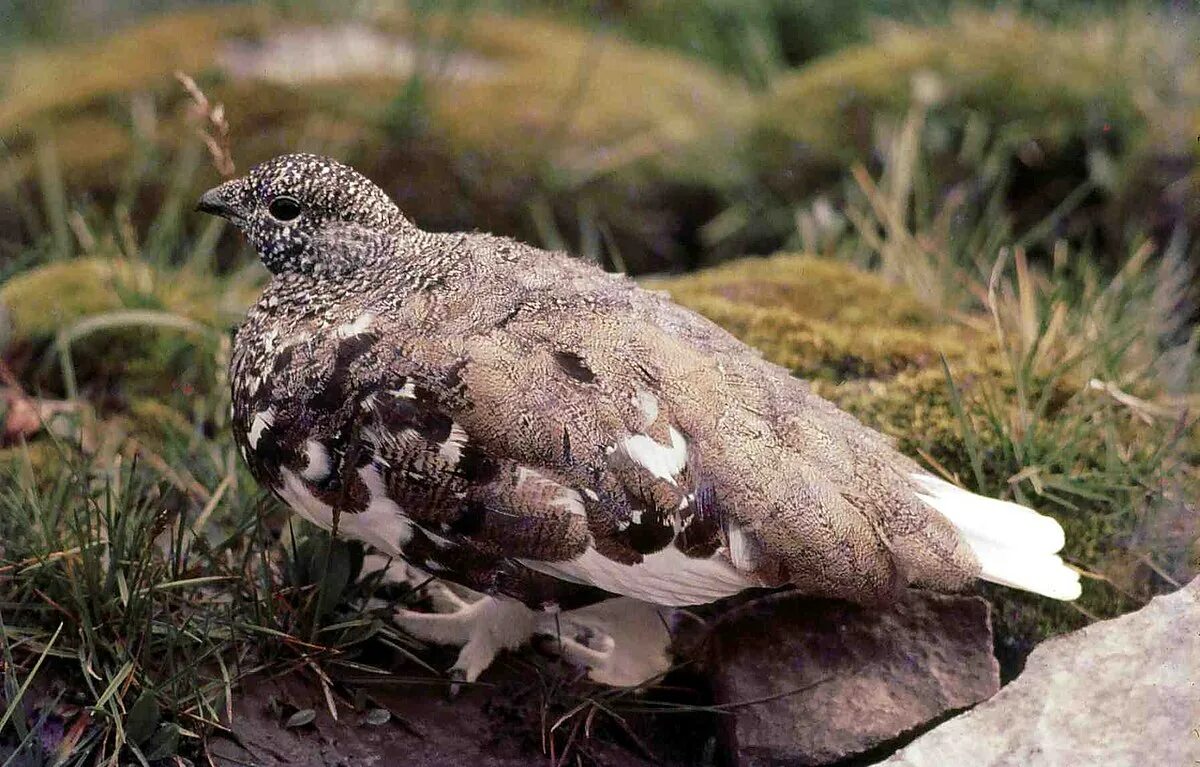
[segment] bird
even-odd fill
[[[1057,520],[1015,503],[976,495],[926,471],[880,434],[814,393],[808,385],[714,324],[622,274],[609,273],[584,260],[487,233],[433,233],[417,228],[378,185],[347,165],[321,155],[281,154],[203,193],[196,210],[228,219],[253,246],[271,279],[236,332],[230,369],[233,438],[256,480],[301,516],[402,565],[408,582],[433,580],[432,612],[396,608],[395,622],[422,639],[461,647],[450,676],[473,682],[500,652],[557,632],[565,655],[603,683],[633,685],[670,662],[663,616],[750,590],[789,587],[803,594],[885,607],[911,588],[961,593],[981,579],[1067,601],[1080,596],[1079,574],[1058,556],[1065,540]]]

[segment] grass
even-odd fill
[[[50,655],[61,661],[53,671],[75,680],[68,705],[77,707],[70,736],[55,744],[20,737],[28,752],[50,751],[53,758],[103,762],[122,754],[143,763],[175,754],[180,736],[195,738],[222,718],[234,684],[247,670],[247,644],[241,637],[241,590],[228,589],[229,601],[214,598],[223,586],[244,578],[229,565],[238,561],[229,551],[232,538],[202,555],[191,550],[194,539],[178,517],[171,519],[169,498],[160,498],[131,467],[98,482],[79,469],[63,473],[45,488],[10,489],[4,496],[2,509],[9,564],[3,648],[9,657],[35,652]],[[74,629],[57,642],[40,626],[56,620]],[[160,700],[167,701],[169,720],[162,720]],[[10,712],[21,704],[18,696],[9,697]]]
[[[247,676],[286,671],[309,675],[334,709],[352,700],[338,672],[403,681],[407,668],[428,671],[424,655],[375,608],[379,578],[356,582],[362,552],[290,521],[247,475],[228,435],[228,332],[264,277],[248,254],[230,248],[219,221],[198,224],[187,211],[204,152],[199,146],[165,157],[133,135],[134,155],[113,198],[96,204],[69,190],[53,143],[38,147],[36,195],[11,190],[27,237],[2,245],[0,296],[52,264],[97,268],[67,290],[29,282],[28,293],[44,299],[0,322],[9,404],[0,406],[0,423],[24,403],[64,401],[69,408],[26,432],[6,435],[0,454],[0,641],[5,703],[0,728],[0,764],[120,764],[205,755],[206,739],[233,727],[232,699]],[[772,241],[866,269],[910,290],[937,316],[987,338],[995,362],[982,373],[952,361],[935,369],[937,394],[951,403],[953,439],[941,450],[921,450],[919,435],[898,435],[930,468],[982,493],[1019,500],[1060,518],[1068,530],[1070,562],[1089,574],[1088,597],[1068,607],[993,589],[1001,654],[1011,675],[1030,646],[1053,633],[1128,610],[1185,579],[1197,569],[1196,500],[1200,495],[1200,444],[1195,436],[1200,380],[1187,233],[1157,244],[1135,223],[1101,256],[1095,241],[1067,232],[1063,223],[1097,191],[1094,180],[1083,177],[1042,216],[1029,222],[1013,212],[1014,157],[1029,140],[1016,126],[946,123],[926,104],[916,103],[896,126],[875,126],[875,162],[846,167],[826,188],[800,202],[755,183],[701,231],[712,253],[735,251],[765,220]],[[708,712],[708,707],[660,693],[641,697],[538,677],[544,749],[557,763],[578,752],[601,719],[612,737],[637,744],[630,714]],[[810,53],[786,54],[787,41],[757,39],[780,25],[749,14],[718,25],[713,1],[695,4],[687,23],[705,24],[712,40],[647,16],[622,20],[619,34],[671,47],[700,38],[698,55],[760,87]],[[587,257],[621,263],[604,219],[582,202],[575,220]],[[544,197],[530,205],[532,225],[549,241],[565,241]],[[157,212],[144,227],[131,222],[150,196]],[[77,297],[103,300],[71,311]],[[851,18],[845,39],[861,39]],[[947,155],[960,161],[946,174]]]
[[[373,576],[360,581],[361,549],[287,523],[249,477],[235,451],[226,421],[229,405],[224,375],[228,355],[227,314],[194,303],[200,293],[212,303],[238,279],[255,287],[259,275],[239,269],[225,275],[213,272],[214,229],[184,230],[182,197],[168,193],[144,236],[134,235],[119,210],[108,220],[97,210],[71,209],[73,236],[64,243],[48,228],[42,239],[54,245],[34,248],[43,264],[81,256],[74,249],[113,247],[113,262],[131,266],[114,280],[114,305],[78,316],[58,312],[58,330],[34,328],[31,342],[41,350],[24,376],[37,395],[28,394],[2,362],[10,410],[0,407],[0,423],[10,424],[13,410],[25,401],[40,415],[49,397],[63,397],[76,406],[6,439],[16,443],[0,451],[0,607],[6,707],[0,727],[0,763],[110,764],[149,763],[179,754],[202,755],[207,736],[230,731],[234,690],[249,675],[300,669],[327,687],[337,668],[384,676],[389,670],[356,660],[362,645],[419,663],[410,640],[396,632],[370,599],[381,580]],[[108,358],[120,347],[130,363],[99,370],[92,362]],[[192,282],[190,295],[172,298],[170,286]],[[195,158],[184,158],[176,168],[196,169]],[[80,294],[98,291],[94,282],[78,286]],[[191,374],[164,380],[174,370]]]
[[[842,215],[846,225],[821,235],[814,212],[800,213],[799,240],[836,258],[859,263],[909,287],[929,305],[987,331],[998,355],[999,369],[980,384],[977,371],[943,365],[961,446],[948,466],[925,454],[933,469],[981,494],[1015,500],[1057,517],[1067,530],[1066,558],[1092,581],[1082,600],[1066,607],[994,587],[986,591],[997,607],[999,653],[1009,678],[1019,669],[1025,652],[1049,634],[1133,609],[1153,594],[1178,587],[1198,566],[1196,503],[1200,495],[1200,412],[1200,330],[1187,319],[1195,301],[1193,270],[1181,235],[1161,247],[1134,233],[1115,274],[1105,274],[1095,253],[1058,235],[1057,223],[1083,195],[1071,195],[1044,220],[1018,232],[1004,206],[1007,179],[1003,173],[976,185],[971,194],[933,195],[928,188],[928,153],[921,138],[926,116],[918,104],[888,143],[883,173],[876,179],[857,166]],[[963,391],[962,375],[971,376],[970,392]]]
[[[679,51],[738,77],[752,88],[767,89],[778,75],[848,46],[870,40],[873,25],[883,20],[928,25],[944,24],[954,11],[969,8],[981,10],[1003,9],[1048,22],[1081,23],[1127,11],[1146,10],[1153,5],[1139,0],[1109,0],[1085,5],[1057,0],[1012,1],[976,0],[905,0],[901,2],[858,0],[833,4],[804,0],[758,0],[749,3],[736,0],[659,0],[655,2],[612,3],[583,0],[548,2],[544,0],[473,0],[459,5],[497,8],[510,12],[551,14],[646,44]]]
[[[6,659],[6,715],[0,730],[0,754],[44,759],[46,764],[143,764],[179,754],[197,755],[211,734],[232,732],[234,690],[249,676],[290,671],[316,675],[334,706],[330,675],[342,670],[385,677],[390,671],[358,660],[359,648],[369,641],[377,658],[382,647],[413,660],[413,643],[390,627],[380,610],[366,607],[379,580],[355,581],[362,563],[362,549],[284,524],[281,542],[262,518],[265,500],[236,464],[230,444],[180,438],[164,443],[161,455],[140,445],[107,460],[64,442],[56,442],[54,467],[12,467],[0,501],[0,531],[5,541],[0,574],[1,648]],[[48,717],[60,728],[55,736],[42,735],[34,722]]]

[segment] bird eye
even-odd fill
[[[281,196],[273,199],[269,205],[268,210],[271,216],[277,220],[283,222],[289,222],[298,218],[302,210],[302,206],[296,199],[286,196]]]

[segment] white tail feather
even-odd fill
[[[914,473],[913,478],[925,490],[922,499],[946,517],[958,530],[972,549],[982,567],[982,579],[1062,600],[1073,600],[1081,594],[1079,574],[1063,563],[1057,554],[1065,540],[1062,528],[1054,519],[1017,504],[977,495],[930,475]]]

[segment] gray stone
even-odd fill
[[[927,767],[958,764],[991,767],[1006,765],[1040,767],[1086,765],[1195,765],[1200,758],[1200,578],[1172,595],[1157,598],[1140,611],[1044,642],[1029,656],[1024,673],[989,701],[922,736],[885,763],[893,767]]]
[[[988,604],[978,597],[954,597],[910,590],[898,603],[887,608],[861,607],[840,601],[808,599],[789,594],[773,595],[746,605],[717,628],[712,647],[713,685],[717,703],[734,708],[725,721],[724,740],[731,762],[739,767],[766,765],[822,765],[859,754],[946,714],[992,696],[999,688],[998,666],[994,657]]]

